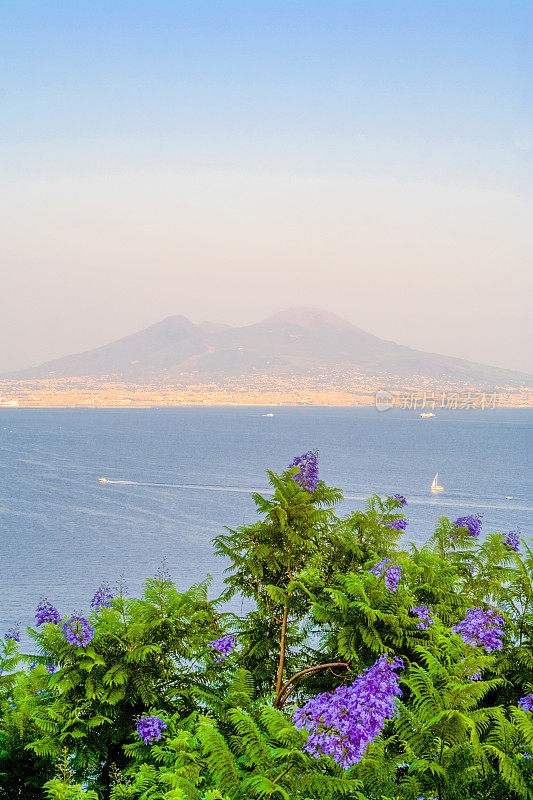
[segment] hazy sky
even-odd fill
[[[107,343],[177,312],[193,319],[246,324],[293,305],[319,306],[337,312],[368,331],[414,347],[533,372],[532,315],[533,4],[528,0],[363,0],[242,1],[0,0],[1,150],[0,197],[0,372]]]

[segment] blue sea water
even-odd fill
[[[370,493],[401,493],[407,496],[409,525],[404,539],[421,543],[431,534],[438,516],[456,517],[472,513],[482,513],[484,532],[520,529],[523,536],[533,537],[531,518],[533,499],[530,458],[533,428],[533,409],[439,410],[435,418],[424,420],[414,411],[396,409],[381,414],[370,408],[188,408],[132,410],[63,410],[0,409],[0,521],[2,541],[0,568],[0,636],[11,623],[31,624],[38,599],[45,594],[63,613],[86,611],[100,581],[116,582],[123,574],[131,594],[138,593],[145,578],[154,574],[164,557],[173,578],[182,589],[212,573],[211,596],[216,596],[222,585],[225,562],[213,555],[212,538],[224,530],[255,519],[251,490],[268,491],[265,469],[284,470],[296,454],[319,448],[320,477],[345,492],[344,510],[362,508]],[[433,496],[428,487],[437,471],[445,492]],[[101,476],[112,482],[99,483]]]

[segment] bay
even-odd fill
[[[180,590],[212,574],[211,597],[220,593],[226,562],[214,556],[211,540],[225,529],[255,520],[251,491],[268,492],[266,468],[282,472],[296,454],[318,448],[321,479],[345,492],[342,512],[362,507],[370,493],[401,493],[407,497],[409,525],[403,540],[421,543],[431,534],[438,516],[456,517],[476,512],[483,516],[483,532],[520,530],[522,536],[532,537],[533,496],[530,459],[533,430],[533,409],[438,410],[434,418],[422,420],[417,412],[398,409],[379,414],[374,408],[259,407],[183,407],[166,409],[0,409],[0,528],[2,540],[0,567],[0,635],[12,623],[31,624],[36,604],[44,594],[64,613],[87,612],[92,595],[103,580],[113,584],[123,575],[131,595],[139,592],[146,577],[154,575],[163,558]],[[436,496],[428,489],[436,471],[445,491]]]

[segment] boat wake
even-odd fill
[[[272,491],[267,487],[245,487],[199,484],[185,484],[150,482],[142,482],[138,481],[99,479],[102,484],[109,485],[177,489],[182,490],[205,491],[249,494],[257,492],[263,495],[271,495]],[[415,506],[421,505],[474,508],[479,510],[484,509],[509,509],[509,504],[496,501],[492,502],[477,502],[469,498],[456,497],[450,494],[445,498],[441,495],[437,497],[414,496],[409,499],[409,505]],[[344,501],[366,501],[367,495],[363,493],[359,494],[347,492],[344,496]],[[531,510],[531,505],[520,503],[521,498],[514,498],[519,504],[513,504],[513,509],[527,511]]]
[[[108,485],[120,485],[146,487],[170,488],[190,490],[246,493],[261,492],[265,492],[269,490],[251,487],[241,487],[195,484],[183,484],[165,483],[143,482],[120,480],[107,480],[101,481]]]

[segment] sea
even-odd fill
[[[392,409],[380,414],[375,408],[273,407],[242,406],[135,409],[0,409],[0,637],[11,624],[32,625],[36,604],[44,595],[63,613],[86,613],[98,584],[122,582],[133,597],[142,590],[143,581],[157,573],[163,562],[181,591],[211,575],[209,594],[213,599],[221,592],[227,561],[214,555],[213,537],[258,518],[251,492],[269,493],[266,470],[284,471],[295,455],[318,448],[320,478],[345,492],[340,514],[361,508],[372,493],[402,493],[407,499],[408,527],[402,541],[421,544],[432,534],[437,518],[481,514],[484,532],[519,530],[523,537],[532,538],[533,493],[531,460],[533,409],[438,409],[433,418],[422,419],[415,409]],[[445,491],[433,494],[429,487],[437,471]]]

